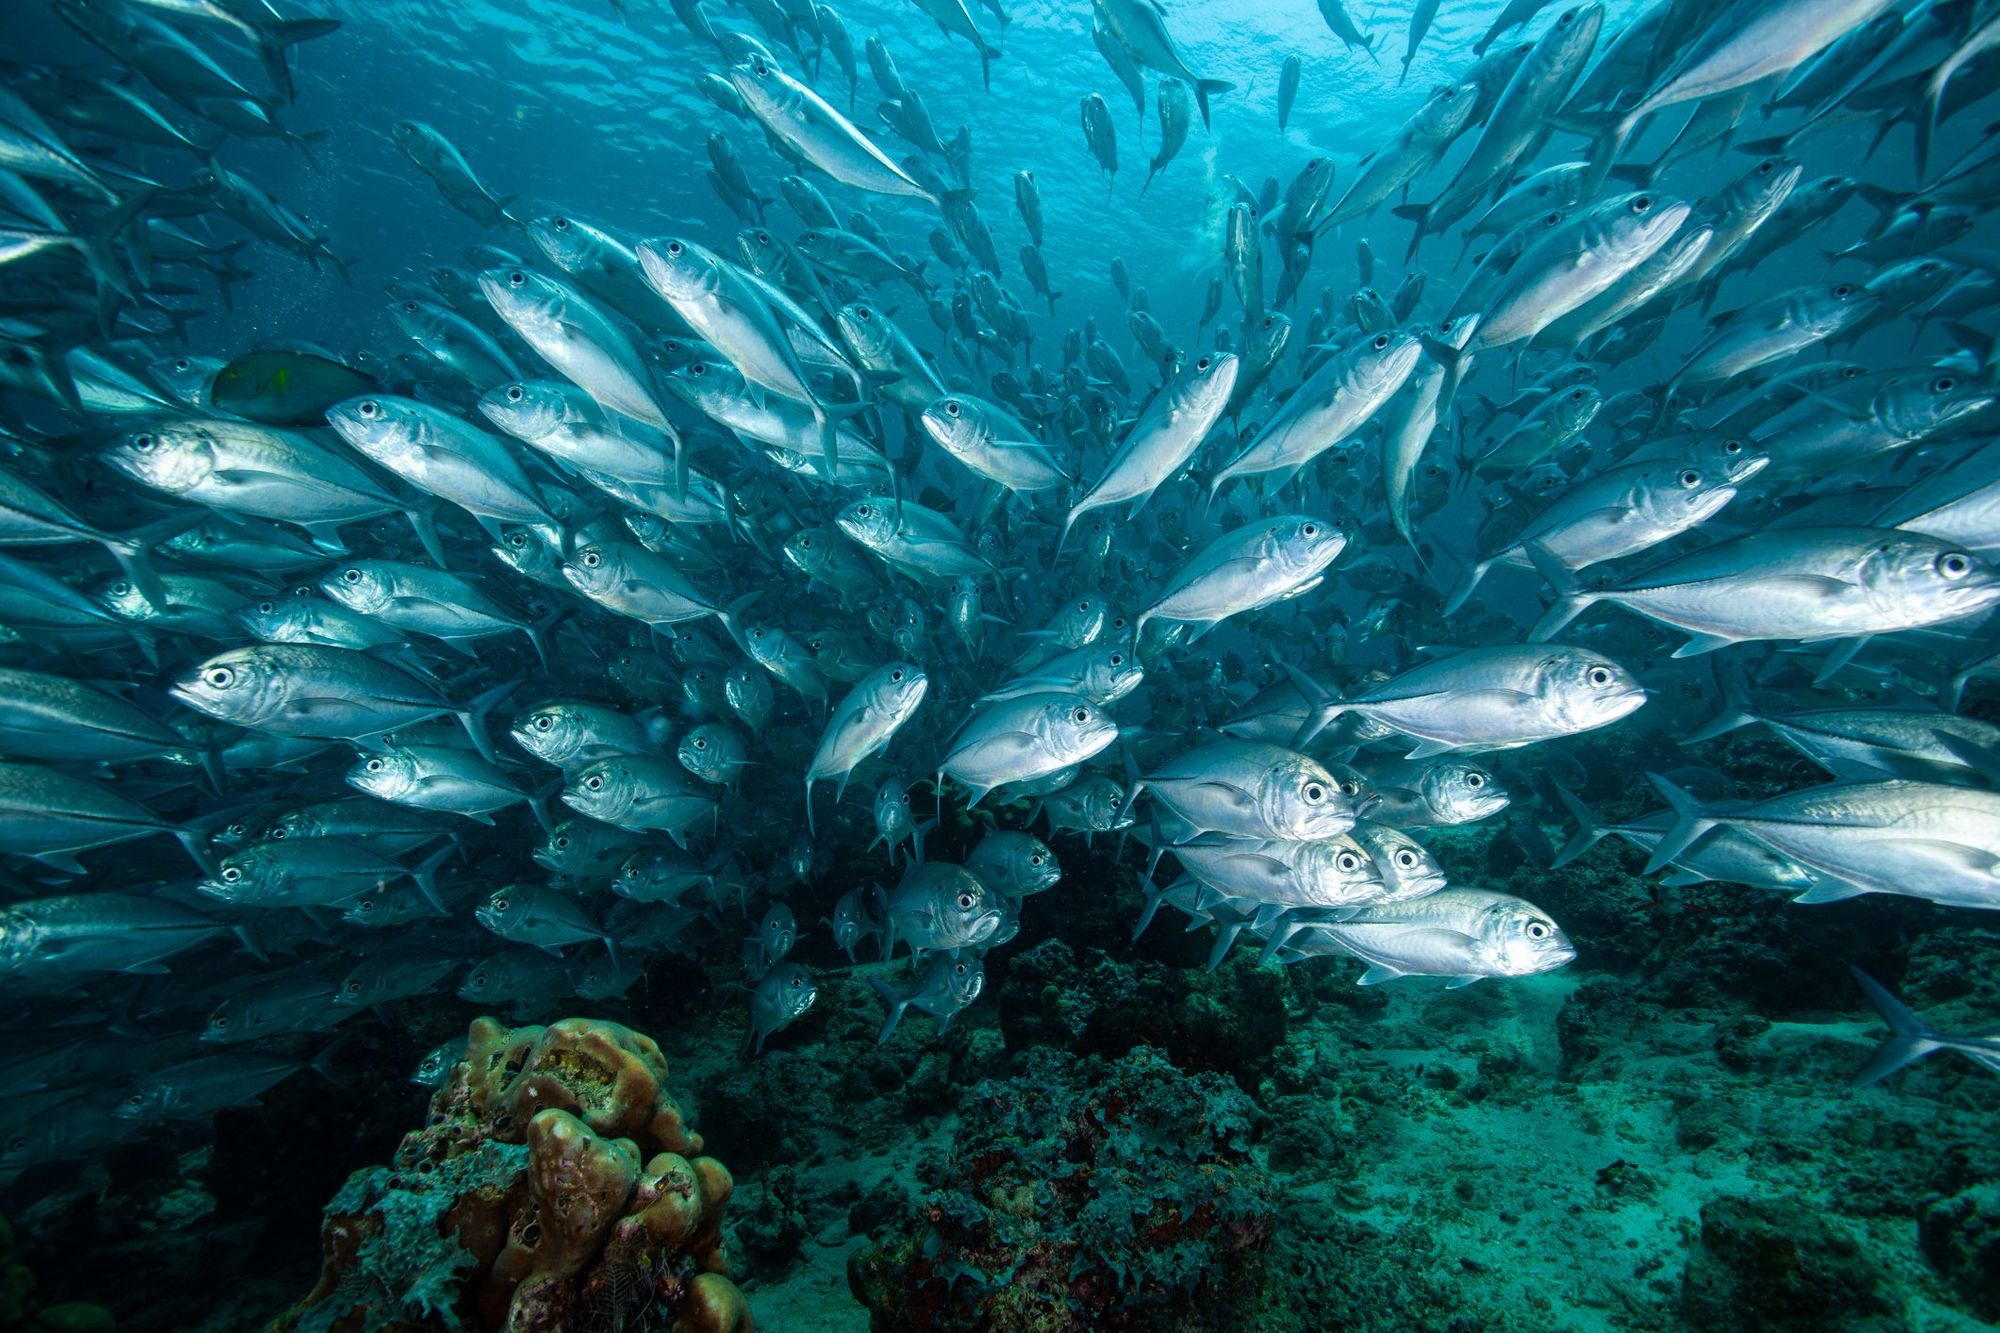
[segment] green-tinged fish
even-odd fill
[[[379,387],[371,375],[342,363],[300,350],[253,351],[228,362],[215,372],[207,394],[208,404],[217,410],[263,424],[277,426],[319,426],[325,423],[327,410],[337,403]]]

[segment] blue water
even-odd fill
[[[1143,850],[1117,835],[1048,834],[1065,879],[1018,904],[1020,932],[987,953],[981,997],[946,1030],[914,1010],[879,1044],[884,997],[917,986],[921,969],[846,958],[822,920],[843,893],[896,885],[865,808],[882,772],[820,799],[817,867],[795,884],[782,863],[801,829],[797,779],[823,721],[779,685],[780,725],[696,854],[740,869],[671,948],[636,948],[643,979],[623,995],[502,1010],[509,1023],[600,1017],[651,1035],[666,1053],[669,1090],[736,1178],[719,1241],[762,1328],[1962,1330],[2000,1316],[2000,1141],[1990,1068],[1947,1051],[1862,1092],[1848,1084],[1886,1030],[1847,970],[1858,965],[1951,1033],[2000,1022],[1999,940],[1983,910],[1884,895],[1805,907],[1734,883],[1664,887],[1617,838],[1558,870],[1550,855],[1576,831],[1557,784],[1613,820],[1661,808],[1641,774],[1669,770],[1703,796],[1754,800],[1828,780],[1820,768],[1755,728],[1695,747],[1681,741],[1721,703],[1706,661],[1673,658],[1680,636],[1606,608],[1577,637],[1623,662],[1652,692],[1643,712],[1606,731],[1482,757],[1515,800],[1507,817],[1422,834],[1449,879],[1529,899],[1561,923],[1577,953],[1570,967],[1447,990],[1429,979],[1360,988],[1352,958],[1259,965],[1251,942],[1208,971],[1216,931],[1169,908],[1136,944]],[[722,62],[656,0],[579,3],[323,0],[340,31],[300,47],[288,128],[317,135],[313,161],[275,141],[227,142],[217,156],[306,219],[349,273],[253,243],[231,308],[203,293],[179,333],[91,338],[133,365],[297,341],[382,358],[410,352],[380,293],[495,245],[548,269],[523,231],[481,227],[450,206],[389,138],[399,120],[425,121],[453,142],[518,221],[562,212],[631,239],[684,235],[732,257],[740,223],[704,181],[709,133],[727,134],[782,236],[801,229],[775,185],[793,166],[696,88]],[[1151,382],[1110,273],[1116,259],[1190,359],[1241,324],[1237,296],[1197,332],[1236,187],[1284,186],[1316,155],[1334,162],[1329,208],[1437,84],[1461,77],[1500,5],[1446,0],[1400,82],[1410,4],[1353,5],[1375,53],[1345,48],[1311,4],[1184,0],[1166,18],[1194,70],[1235,84],[1142,195],[1160,132],[1153,71],[1140,115],[1091,42],[1089,5],[1032,3],[972,19],[1003,52],[984,87],[977,55],[913,6],[854,0],[839,7],[857,50],[856,122],[876,128],[865,39],[880,35],[945,140],[969,125],[977,203],[1036,337],[1026,360],[1058,374],[1063,333],[1093,319],[1139,387],[1117,419],[1136,416]],[[74,1033],[117,1054],[75,1086],[107,1106],[147,1067],[142,1042],[188,1035],[239,985],[300,960],[347,962],[409,937],[455,961],[450,978],[347,1023],[322,1078],[303,1069],[326,1039],[275,1043],[301,1070],[212,1117],[138,1125],[93,1151],[39,1160],[0,1184],[16,1236],[0,1261],[40,1275],[41,1297],[6,1306],[21,1277],[0,1281],[0,1330],[105,1327],[91,1314],[28,1314],[59,1299],[105,1306],[129,1330],[262,1328],[314,1289],[327,1199],[335,1242],[366,1170],[449,1140],[455,1122],[408,1071],[492,1007],[457,998],[461,975],[498,946],[470,921],[471,897],[435,933],[369,934],[290,920],[263,958],[225,938],[153,971],[18,1002],[21,1048]],[[1440,614],[1456,562],[1521,511],[1519,493],[1425,479],[1419,557],[1387,533],[1372,445],[1296,493],[1364,536],[1314,595],[1181,647],[1117,713],[1128,744],[1095,760],[1097,775],[1122,789],[1126,748],[1157,762],[1295,665],[1317,672],[1408,668],[1434,649],[1518,641],[1548,598],[1529,574],[1501,569],[1462,617]],[[951,646],[941,590],[899,583],[928,613],[934,702],[895,744],[913,781],[1012,652],[1072,594],[1042,557],[1062,506],[1002,526],[1014,580],[983,664]],[[1345,307],[1365,247],[1384,296],[1417,267],[1430,283],[1415,321],[1440,319],[1486,247],[1447,233],[1406,263],[1410,227],[1383,208],[1320,239],[1275,391],[1299,380],[1309,310]],[[497,722],[542,697],[572,693],[690,722],[673,691],[620,692],[601,669],[634,627],[579,602],[544,672],[515,637],[429,656],[461,697],[481,667],[524,678]],[[1782,683],[1793,706],[1935,703],[1942,681],[1993,651],[1990,627],[1879,638],[1854,670],[1822,684],[1781,651],[1733,656]],[[819,999],[752,1060],[739,1049],[751,1018],[742,943],[773,901],[792,905]],[[108,888],[187,896],[189,864],[162,838],[86,855],[83,881],[10,860],[5,901]],[[62,494],[115,511],[124,486],[90,453],[133,423],[73,417],[0,399],[0,422],[61,462]],[[1992,378],[1990,303],[1951,326],[1901,317],[1837,356]],[[1131,577],[1106,591],[1130,614],[1180,562],[1207,516],[1183,477],[1119,530]],[[1875,212],[1858,200],[1800,242],[1724,282],[1716,311],[1802,284],[1877,271],[1826,254],[1862,238]],[[74,654],[9,647],[4,661],[132,687],[143,699],[227,644],[194,637]],[[1805,179],[1848,172],[1893,197],[1921,184],[1908,128],[1856,123],[1797,141]],[[800,634],[867,624],[745,546],[706,532],[734,593],[765,592],[756,614]],[[525,853],[541,832],[518,806],[465,836],[448,884],[485,893],[535,872]],[[34,0],[1,0],[6,58],[102,72],[108,63]],[[927,241],[938,211],[809,176],[843,217],[860,209],[949,287]],[[937,858],[960,859],[990,826],[1022,827],[1029,804],[971,811],[920,788],[911,800]],[[1604,397],[1659,393],[1711,313],[1680,309],[1652,349],[1603,371]],[[871,292],[960,392],[986,393],[993,360],[968,365],[905,285]],[[297,771],[232,775],[231,802],[331,800],[353,755],[339,747]],[[1942,445],[1825,480],[1827,491],[1904,483],[1994,437],[1991,408]],[[1934,150],[1931,176],[1977,144],[2000,82],[1975,60]],[[1027,288],[1012,177],[1026,169],[1039,184],[1055,313]],[[221,808],[209,791],[159,767],[95,776],[189,818]],[[599,1305],[521,1328],[670,1328],[692,1261],[676,1254],[660,1301],[622,1324]],[[1658,189],[1699,200],[1756,160],[1720,146],[1673,165]],[[1493,351],[1460,405],[1467,417],[1559,361]],[[1111,106],[1121,169],[1108,184],[1078,125],[1086,93]],[[1983,212],[1947,249],[1970,285],[1996,265],[1993,220]],[[912,490],[962,483],[908,422],[895,423],[891,456],[934,455]],[[1593,429],[1589,472],[1649,429],[1635,418]],[[1699,536],[1740,536],[1777,505],[1753,494]],[[93,585],[112,567],[62,546],[41,567]],[[353,540],[358,554],[422,555],[389,521]],[[1288,130],[1277,128],[1278,69],[1294,53],[1305,69]],[[767,535],[839,508],[796,487]],[[1652,159],[1686,117],[1677,107],[1633,141],[1632,158]],[[1960,706],[1969,718],[2000,717],[1990,676],[1974,673]],[[421,1254],[437,1219],[405,1198],[401,1242]],[[462,520],[452,553],[510,587]],[[21,1093],[0,1124],[80,1113]],[[1430,201],[1467,152],[1463,141],[1405,197]],[[1584,140],[1558,132],[1525,169],[1583,155]],[[844,111],[849,85],[829,55],[815,86]],[[1193,467],[1203,482],[1235,445],[1223,427]],[[326,1271],[344,1299],[363,1286],[334,1245]],[[1647,6],[1613,0],[1598,49]],[[712,3],[710,19],[764,37],[747,12]],[[1752,107],[1738,141],[1788,127]],[[646,1156],[676,1140],[626,1125]],[[529,376],[554,378],[522,344],[508,344]],[[132,161],[184,175],[187,158]],[[1266,294],[1281,265],[1264,243]]]

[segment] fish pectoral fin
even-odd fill
[[[1387,964],[1372,963],[1357,980],[1357,986],[1371,986],[1398,979],[1409,974]]]
[[[1455,977],[1446,985],[1445,989],[1454,990],[1466,987],[1484,979],[1481,975],[1468,974]]]
[[[1732,646],[1739,641],[1728,636],[1696,633],[1690,635],[1689,639],[1671,655],[1675,658],[1680,658],[1701,655]]]
[[[1791,901],[1800,904],[1812,904],[1839,901],[1869,893],[1872,889],[1843,880],[1823,879],[1804,892],[1794,897]]]

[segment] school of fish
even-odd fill
[[[340,1023],[440,989],[530,1020],[624,993],[668,954],[741,949],[750,1053],[809,1011],[820,981],[792,950],[817,928],[852,962],[914,957],[902,983],[870,973],[890,1033],[912,1008],[944,1027],[982,996],[984,954],[1033,924],[1035,895],[1111,893],[1058,861],[1112,838],[1143,885],[1143,930],[1162,904],[1271,960],[1358,959],[1362,981],[1528,977],[1576,958],[1562,927],[1529,901],[1445,877],[1435,831],[1482,822],[1563,864],[1615,835],[1671,885],[1724,880],[1819,902],[1885,892],[1965,910],[2000,908],[2000,729],[1961,710],[2000,669],[2000,444],[1997,440],[2000,140],[1975,130],[2000,72],[2000,6],[1908,0],[1661,0],[1629,10],[1511,0],[1459,70],[1345,159],[1299,154],[1290,183],[1215,177],[1204,286],[1152,305],[1146,257],[1069,262],[1029,162],[973,165],[973,128],[945,138],[883,41],[812,0],[617,6],[706,97],[706,185],[740,225],[670,230],[524,202],[528,162],[472,161],[431,123],[373,125],[487,239],[459,254],[414,254],[381,292],[387,335],[367,347],[193,345],[189,317],[304,265],[364,283],[342,245],[232,161],[243,139],[282,141],[318,166],[340,139],[302,130],[298,71],[349,39],[341,23],[242,0],[45,0],[91,55],[81,64],[10,49],[0,79],[0,988],[13,1010],[1,1168],[83,1157],[162,1118],[204,1118],[325,1060]],[[1278,132],[1307,119],[1315,64],[1378,57],[1342,0],[1318,0],[1337,50],[1270,55],[1270,69],[1193,69],[1171,10],[1144,0],[1090,0],[1100,87],[1010,86],[1000,0],[913,0],[918,17],[967,47],[993,97],[1078,98],[1079,150],[1102,168],[1105,211],[1144,210],[1247,80],[1275,77]],[[1610,824],[1518,753],[1607,727],[1700,744],[1755,726],[1823,768],[1825,781],[1748,797],[1699,764],[1648,775],[1656,812]],[[1937,1037],[1865,978],[1908,1057],[1966,1042]],[[1117,143],[1124,100],[1157,111],[1153,151]],[[1440,5],[1416,4],[1399,72],[1406,78]],[[1847,174],[1811,175],[1804,162],[1834,141]]]

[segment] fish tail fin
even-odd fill
[[[1889,991],[1858,968],[1850,967],[1856,981],[1891,1030],[1891,1036],[1875,1052],[1853,1079],[1854,1086],[1863,1087],[1876,1083],[1920,1058],[1942,1048],[1945,1044],[1936,1030],[1926,1023]]]
[[[1558,130],[1579,135],[1592,141],[1588,159],[1590,165],[1580,198],[1591,198],[1604,183],[1637,125],[1639,118],[1629,111],[1563,111],[1547,119]]]
[[[411,871],[410,877],[431,907],[441,916],[449,916],[450,912],[442,897],[436,881],[436,872],[459,851],[460,844],[455,839],[448,842]]]
[[[1552,780],[1551,785],[1555,790],[1559,800],[1578,825],[1578,831],[1560,848],[1551,864],[1551,869],[1558,869],[1579,858],[1590,850],[1610,832],[1588,805],[1560,783]]]
[[[877,1044],[882,1045],[889,1039],[909,1005],[909,1000],[897,994],[895,990],[880,978],[872,977],[868,979],[874,992],[888,1007],[887,1019],[878,1035]]]
[[[1719,659],[1715,666],[1715,674],[1722,696],[1722,706],[1716,715],[1684,737],[1680,743],[1685,746],[1708,740],[1761,720],[1751,707],[1741,669],[1733,664]]]
[[[1527,542],[1524,547],[1535,568],[1557,593],[1558,599],[1534,626],[1529,635],[1529,642],[1544,642],[1564,628],[1579,614],[1598,599],[1598,594],[1583,589],[1573,572],[1538,542]]]
[[[495,761],[496,755],[486,723],[487,716],[494,707],[511,695],[518,686],[518,681],[511,680],[503,682],[476,696],[456,713],[478,752],[490,763]]]
[[[1211,95],[1223,93],[1233,90],[1235,86],[1233,82],[1223,80],[1195,79],[1192,87],[1201,119],[1205,130],[1211,130],[1209,99]]]
[[[1140,882],[1143,898],[1142,910],[1139,918],[1133,929],[1131,938],[1135,943],[1149,926],[1156,915],[1159,907],[1164,898],[1164,891],[1159,888],[1150,874],[1140,876]]]
[[[1280,666],[1311,709],[1292,741],[1290,749],[1303,750],[1326,729],[1348,707],[1339,698],[1305,673],[1281,661]]]
[[[1447,617],[1457,612],[1470,598],[1494,562],[1491,558],[1475,561],[1469,565],[1462,580],[1451,593],[1441,613]]]
[[[1644,871],[1648,875],[1658,873],[1720,822],[1690,794],[1660,774],[1648,773],[1648,779],[1669,805],[1676,819],[1655,847]]]

